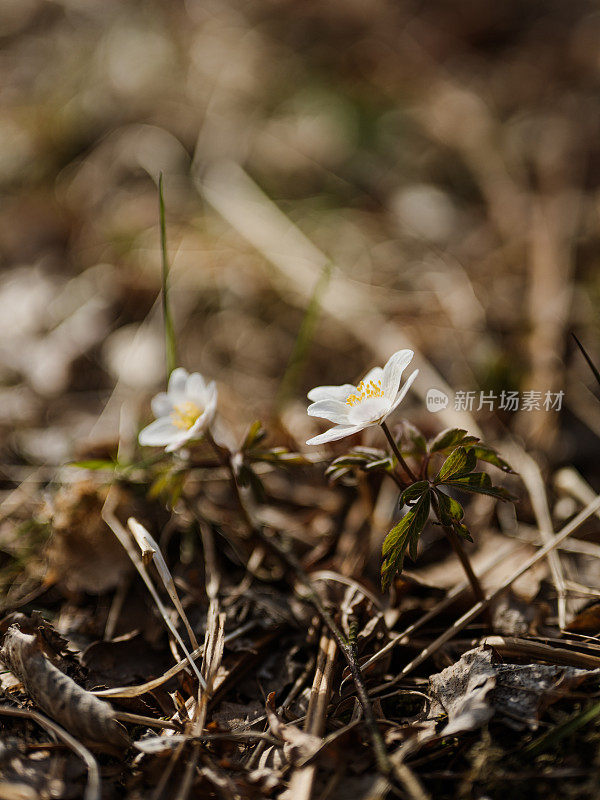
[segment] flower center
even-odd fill
[[[185,401],[176,405],[175,404],[171,417],[174,426],[183,430],[189,430],[194,424],[203,411],[197,405],[191,401]]]
[[[356,406],[366,399],[383,397],[384,395],[381,385],[381,381],[376,381],[370,380],[368,384],[363,381],[362,380],[356,388],[356,392],[348,397],[345,402],[350,406]]]

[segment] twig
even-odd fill
[[[153,727],[161,729],[168,729],[177,731],[181,731],[181,725],[169,721],[136,714],[128,712],[119,711],[115,711],[114,714],[115,719],[132,724],[144,725],[148,727]]]
[[[480,643],[492,647],[503,655],[513,657],[524,657],[529,659],[542,660],[562,666],[570,666],[587,669],[600,669],[600,657],[564,648],[551,646],[544,643],[513,637],[489,636],[482,639]]]

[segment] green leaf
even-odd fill
[[[392,469],[393,465],[393,461],[391,457],[385,457],[385,458],[370,462],[364,465],[364,470],[367,472],[382,470],[388,471]]]
[[[331,483],[335,483],[340,480],[346,476],[352,476],[351,468],[345,467],[341,467],[333,468],[329,467],[325,473]]]
[[[394,526],[388,534],[383,544],[382,553],[385,559],[382,565],[382,590],[387,588],[396,572],[401,572],[407,547],[409,547],[411,558],[416,557],[416,551],[419,535],[422,531],[428,519],[430,506],[430,491],[426,491],[421,496],[414,507]]]
[[[304,464],[313,463],[309,458],[299,453],[290,451],[282,447],[277,447],[262,451],[255,451],[249,456],[253,463],[256,462],[275,463],[287,465],[288,464]]]
[[[464,539],[470,542],[474,541],[467,527],[463,523],[459,522],[454,522],[452,527],[456,533]]]
[[[454,523],[460,523],[464,517],[464,510],[461,504],[453,498],[438,490],[436,490],[436,495],[439,505],[441,522],[445,525],[454,525]]]
[[[419,532],[415,530],[409,539],[409,555],[412,561],[416,562],[418,555],[418,548]]]
[[[253,422],[248,431],[241,449],[244,451],[254,447],[266,438],[267,434],[266,430],[264,429],[260,420]]]
[[[515,501],[515,498],[503,488],[493,486],[490,478],[487,473],[480,472],[478,473],[472,473],[468,475],[456,477],[451,480],[446,481],[445,485],[453,487],[472,493],[479,493],[489,495],[501,500]]]
[[[448,456],[435,479],[435,483],[442,483],[452,478],[468,474],[475,468],[477,460],[472,448],[458,447]]]
[[[115,462],[110,460],[96,459],[87,459],[89,460],[84,460],[68,462],[68,466],[82,469],[93,470],[115,470],[119,465]]]
[[[477,444],[472,447],[472,449],[475,453],[478,460],[481,460],[491,464],[497,467],[503,471],[510,474],[516,474],[515,472],[507,462],[499,456],[497,452],[490,446],[481,444]]]
[[[401,495],[400,500],[400,505],[404,505],[409,504],[422,496],[424,492],[429,491],[429,483],[426,481],[418,481],[405,489]]]
[[[362,455],[353,453],[350,453],[340,456],[333,460],[329,466],[331,468],[335,468],[343,466],[362,466],[366,464],[368,460]]]
[[[391,457],[386,455],[385,451],[371,448],[358,447],[353,450],[345,454],[334,459],[326,470],[326,475],[343,466],[360,468],[366,471],[374,471],[380,469],[390,470],[393,466],[393,462]]]
[[[463,429],[451,428],[440,432],[429,444],[429,449],[430,453],[439,452],[461,445],[471,444],[480,441],[477,437],[468,435],[467,431]]]

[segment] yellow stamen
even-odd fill
[[[185,401],[175,406],[171,416],[172,421],[175,426],[183,430],[189,430],[194,424],[198,418],[202,413],[202,411],[196,404],[191,401]]]
[[[345,402],[350,406],[354,406],[360,403],[365,399],[383,397],[384,395],[381,385],[381,381],[375,381],[371,380],[366,385],[363,379],[356,388],[357,392],[348,397]]]

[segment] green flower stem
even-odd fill
[[[413,482],[417,482],[419,480],[410,467],[406,462],[401,454],[399,449],[391,434],[385,421],[382,421],[380,424],[396,458],[403,469]]]
[[[485,602],[486,597],[480,582],[472,567],[470,560],[464,549],[461,539],[450,526],[444,525],[441,519],[439,504],[434,492],[431,492],[431,498],[432,506],[440,524],[453,549],[460,561],[471,586],[475,597],[478,602]],[[492,619],[488,606],[485,613],[490,629],[492,626]]]

